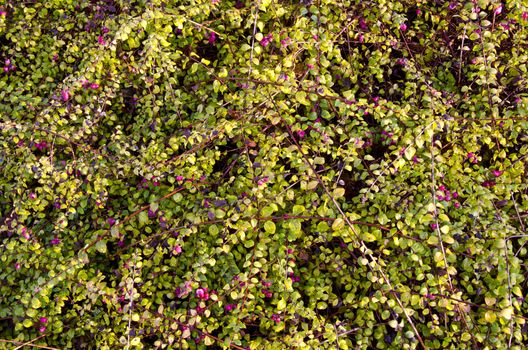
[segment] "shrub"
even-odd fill
[[[419,2],[194,0],[190,1],[95,0],[6,3],[0,13],[0,40],[3,69],[0,78],[0,233],[2,251],[0,278],[0,341],[14,347],[28,343],[57,348],[165,348],[306,349],[521,348],[526,342],[526,216],[528,209],[526,41],[528,32],[528,9],[523,1]]]

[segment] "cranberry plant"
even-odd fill
[[[6,0],[0,8],[0,229],[0,342],[10,349],[29,346],[52,349],[81,348],[226,349],[457,349],[521,349],[528,341],[527,265],[528,169],[528,104],[527,63],[528,7],[524,1],[472,0],[467,2],[226,0],[53,0],[38,2]]]

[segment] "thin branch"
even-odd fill
[[[0,339],[0,343],[9,343],[19,345],[29,346],[37,348],[52,350],[61,350],[57,348],[40,345],[33,344],[29,343],[22,343],[17,341]]]
[[[130,349],[130,336],[131,330],[130,332],[131,326],[132,317],[133,301],[134,287],[135,273],[136,263],[137,257],[134,257],[134,262],[132,266],[132,280],[131,287],[129,293],[129,315],[127,331],[127,345],[126,350]]]
[[[249,65],[248,78],[252,77],[251,76],[252,71],[253,55],[254,50],[255,38],[257,27],[258,15],[260,3],[260,0],[258,0],[257,5],[255,11],[253,27],[253,31],[251,44],[250,59]]]
[[[27,342],[20,345],[13,349],[13,350],[17,350],[22,348],[26,346],[35,346],[32,343],[46,336],[46,334],[42,334],[42,335]]]

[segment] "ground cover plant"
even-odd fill
[[[528,342],[527,303],[528,123],[527,116],[528,6],[524,0],[499,1],[199,0],[83,0],[5,1],[0,4],[0,348],[82,349],[522,349]]]

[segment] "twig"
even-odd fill
[[[127,331],[127,345],[126,350],[130,349],[130,331],[132,318],[133,298],[134,290],[135,270],[137,257],[134,257],[134,262],[132,266],[132,279],[131,288],[129,294],[129,315]]]
[[[13,350],[17,350],[22,348],[26,346],[33,346],[33,344],[32,343],[46,336],[46,334],[42,334],[42,335],[27,342],[20,345],[13,349]]]
[[[253,55],[254,50],[255,38],[257,26],[259,8],[260,4],[260,0],[258,0],[255,12],[253,28],[252,40],[251,45],[250,60],[249,65],[248,78],[252,77],[251,76],[252,71]]]
[[[57,348],[40,345],[32,344],[28,343],[27,346],[29,346],[37,348],[52,350],[61,350]],[[0,339],[0,343],[8,343],[20,345],[24,345],[26,344],[17,341]]]

